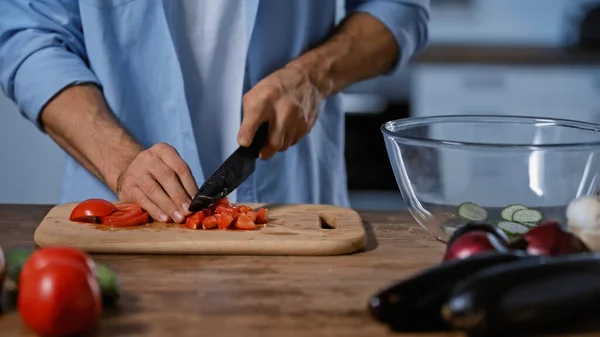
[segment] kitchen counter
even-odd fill
[[[436,64],[499,64],[540,66],[555,65],[579,65],[583,66],[600,65],[600,54],[596,53],[549,47],[523,46],[513,46],[491,45],[486,46],[464,45],[438,45],[434,44],[429,46],[420,54],[415,57],[413,64],[435,63]]]
[[[295,336],[388,336],[393,334],[368,316],[366,309],[367,300],[375,292],[397,280],[405,278],[440,261],[445,246],[434,239],[416,224],[407,212],[361,212],[368,234],[368,243],[365,251],[348,256],[320,257],[193,256],[94,255],[94,259],[115,269],[121,280],[124,294],[118,310],[105,312],[99,326],[92,336],[276,336],[280,337]],[[33,231],[52,206],[0,205],[0,244],[6,251],[19,246],[33,247]],[[4,299],[6,312],[0,319],[0,329],[2,337],[21,336],[32,336],[21,323],[18,315]],[[442,334],[418,334],[423,337],[436,336],[464,336],[460,333]]]

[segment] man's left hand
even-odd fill
[[[317,119],[319,106],[324,96],[311,81],[307,71],[299,67],[291,66],[286,66],[263,79],[243,96],[243,117],[238,136],[238,142],[242,147],[250,145],[259,126],[265,121],[269,121],[269,136],[266,144],[260,154],[261,159],[269,159],[277,152],[282,152],[294,145],[311,130]]]

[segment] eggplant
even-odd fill
[[[449,297],[454,286],[466,277],[486,268],[497,265],[509,264],[521,259],[534,259],[539,257],[529,256],[520,252],[507,253],[489,252],[484,252],[465,259],[447,262],[428,269],[421,273],[407,280],[402,281],[378,293],[371,298],[368,305],[370,315],[377,320],[390,326],[393,330],[404,331],[433,331],[448,330],[451,326],[442,318],[441,309]]]
[[[472,335],[501,335],[505,336],[526,333],[553,331],[576,319],[587,319],[586,314],[591,313],[600,308],[600,253],[566,255],[558,257],[542,256],[532,259],[525,259],[507,264],[501,264],[479,271],[456,285],[442,311],[442,315],[452,328],[465,330]]]

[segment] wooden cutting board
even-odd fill
[[[252,208],[264,207],[268,209],[269,222],[266,227],[252,231],[224,230],[192,230],[178,224],[156,222],[141,226],[122,228],[115,228],[102,225],[79,223],[69,221],[69,215],[77,203],[69,203],[56,206],[50,210],[35,231],[34,240],[38,246],[43,247],[51,245],[74,246],[91,253],[152,254],[196,254],[231,255],[338,255],[351,253],[362,249],[366,242],[366,235],[362,220],[356,211],[351,209],[327,205],[300,205],[246,204]]]

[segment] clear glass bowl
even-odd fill
[[[447,242],[451,233],[447,227],[455,225],[462,219],[456,215],[460,204],[471,201],[487,210],[488,216],[486,221],[500,221],[500,211],[509,205],[520,204],[541,211],[545,220],[555,220],[566,227],[565,208],[571,200],[583,195],[597,194],[600,169],[600,125],[561,119],[509,116],[456,115],[411,118],[389,121],[381,127],[390,161],[400,191],[409,211],[418,223],[439,240]]]

